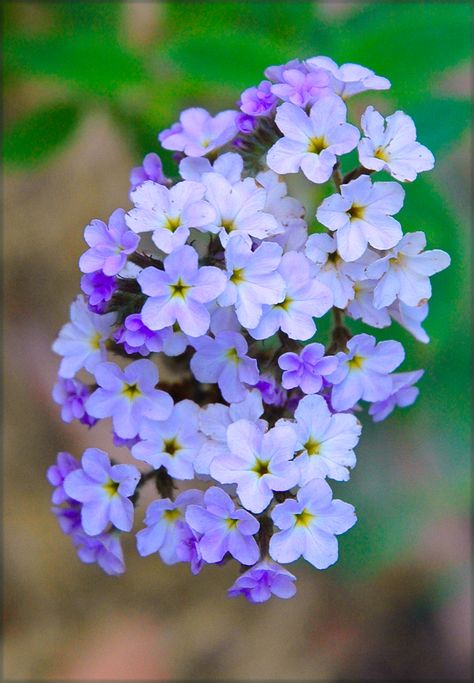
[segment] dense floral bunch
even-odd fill
[[[396,321],[424,343],[429,340],[422,327],[431,294],[429,277],[448,266],[450,257],[441,250],[427,250],[423,232],[404,233],[395,217],[405,201],[402,184],[433,167],[433,155],[417,141],[413,120],[400,110],[385,118],[370,105],[362,115],[361,130],[347,119],[346,100],[362,91],[388,89],[389,81],[356,64],[337,65],[325,56],[267,68],[263,82],[242,92],[239,111],[225,111],[213,116],[200,107],[183,110],[178,123],[158,135],[163,148],[174,151],[180,177],[167,179],[157,154],[147,154],[141,167],[131,170],[130,210],[116,209],[107,223],[94,219],[85,229],[86,250],[79,260],[82,294],[72,303],[69,322],[63,327],[52,349],[62,357],[54,397],[66,422],[78,420],[91,427],[100,419],[112,418],[114,445],[126,447],[141,465],[113,464],[105,451],[88,447],[80,461],[62,452],[47,474],[53,489],[54,513],[84,562],[97,562],[109,575],[124,572],[120,535],[133,529],[135,506],[147,481],[158,496],[146,510],[143,528],[135,535],[139,555],[159,554],[164,563],[188,562],[194,574],[206,564],[236,560],[242,571],[228,592],[259,603],[274,595],[287,599],[295,593],[295,576],[282,566],[303,558],[319,570],[331,566],[338,558],[338,537],[357,521],[352,504],[333,499],[328,480],[347,481],[356,462],[354,451],[360,436],[361,400],[375,422],[386,418],[395,407],[412,405],[419,391],[414,385],[424,371],[395,372],[406,355],[399,341],[380,341],[365,333],[352,336],[344,321],[347,317],[381,329]],[[306,187],[330,183],[313,220],[299,199],[288,194],[286,182],[293,173],[306,177]],[[332,334],[325,347],[316,337],[316,320],[332,310]],[[339,158],[356,150],[361,165],[343,175]],[[173,371],[173,381],[159,382],[158,365]],[[382,170],[382,181],[371,178]]]

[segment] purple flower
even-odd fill
[[[316,331],[316,327],[313,317],[321,317],[330,309],[333,303],[333,297],[331,291],[323,284],[311,278],[310,264],[305,255],[297,252],[291,251],[283,255],[278,270],[285,284],[285,296],[283,300],[271,306],[263,306],[262,315],[256,328],[250,330],[250,334],[256,339],[265,339],[270,337],[279,329],[283,330],[291,339],[306,340],[312,337]]]
[[[411,182],[415,180],[419,172],[431,170],[435,161],[432,153],[427,148],[416,141],[416,130],[412,119],[400,110],[385,118],[370,105],[362,115],[361,124],[366,137],[362,138],[358,147],[360,163],[366,168],[377,171],[386,170],[396,179],[403,182]]]
[[[358,64],[348,63],[344,64],[339,67],[333,60],[328,57],[322,56],[317,56],[304,61],[308,70],[316,70],[325,69],[331,75],[330,86],[334,92],[344,98],[369,90],[382,90],[389,89],[391,84],[386,78],[378,76],[371,70]]]
[[[300,485],[304,485],[315,478],[323,478],[327,477],[339,481],[347,481],[349,477],[349,468],[353,468],[357,462],[353,449],[357,445],[361,431],[361,425],[354,415],[346,413],[331,414],[324,397],[317,395],[313,395],[302,398],[295,411],[296,423],[294,427],[297,437],[296,451],[300,454],[294,459],[300,471]]]
[[[159,352],[163,350],[163,337],[166,330],[158,331],[152,331],[144,324],[140,313],[128,315],[125,319],[122,327],[115,333],[114,337],[116,342],[123,345],[128,354],[139,353],[144,356],[154,352]]]
[[[81,468],[69,473],[64,480],[64,489],[67,495],[74,500],[82,503],[81,518],[83,529],[89,536],[94,536],[104,531],[109,522],[122,531],[130,531],[133,524],[133,504],[130,500],[140,479],[140,473],[134,466],[125,464],[111,465],[109,457],[104,451],[94,448],[89,448],[84,452],[81,462]]]
[[[239,132],[245,135],[249,135],[254,132],[257,126],[257,121],[256,117],[243,113],[239,113],[236,119],[236,124]],[[236,145],[239,141],[239,139],[236,139],[233,144]]]
[[[97,563],[104,572],[109,575],[117,575],[122,574],[125,570],[124,558],[118,533],[114,531],[98,535],[93,537],[89,536],[83,532],[79,531],[72,535],[73,542],[80,560],[85,563]]]
[[[325,350],[323,345],[318,343],[313,343],[304,347],[299,354],[292,352],[284,353],[279,357],[278,362],[281,369],[284,370],[282,377],[282,384],[285,389],[291,389],[299,386],[305,394],[314,394],[320,391],[323,384],[323,378],[330,374],[337,368],[338,362],[337,358],[333,356],[325,356]]]
[[[392,378],[388,375],[403,361],[405,354],[402,345],[396,341],[383,341],[377,344],[373,336],[365,334],[360,334],[353,337],[347,343],[347,352],[340,352],[335,355],[339,360],[339,367],[328,377],[329,381],[333,384],[331,398],[332,405],[336,411],[344,411],[353,407],[360,399],[371,402],[384,400],[389,396],[392,390]]]
[[[159,420],[168,418],[172,410],[172,400],[166,392],[155,389],[159,379],[157,366],[151,360],[143,359],[130,363],[123,371],[114,363],[108,362],[98,365],[95,369],[95,378],[99,388],[86,400],[86,410],[93,416],[99,418],[112,417],[114,429],[118,436],[122,438],[133,438],[138,434],[141,422],[144,417]]]
[[[141,166],[133,168],[130,173],[130,190],[131,192],[144,182],[148,180],[164,185],[168,185],[169,181],[164,175],[162,163],[160,157],[155,153],[149,153],[144,158]]]
[[[260,562],[240,576],[228,591],[228,596],[233,597],[244,596],[249,602],[258,603],[265,602],[273,595],[280,598],[287,599],[293,597],[296,592],[296,588],[294,584],[296,577],[282,567],[275,563],[268,560]]]
[[[337,250],[344,261],[355,261],[363,255],[369,243],[375,249],[388,249],[394,247],[402,237],[401,225],[392,216],[400,210],[403,204],[405,194],[403,188],[396,182],[378,182],[373,184],[368,176],[363,175],[340,187],[341,194],[334,194],[324,200],[319,207],[316,214],[318,221],[336,233]]]
[[[198,339],[193,342],[196,352],[192,358],[190,364],[191,370],[198,381],[208,383],[217,383],[224,399],[230,403],[242,401],[245,397],[247,392],[245,385],[254,385],[258,382],[259,376],[257,361],[247,355],[248,345],[244,337],[238,333],[225,331],[217,334],[215,339],[205,336]]]
[[[56,517],[57,520],[62,532],[67,535],[71,536],[77,532],[81,532],[84,534],[81,523],[81,509],[82,507],[80,503],[72,500],[67,495],[64,501],[66,504],[59,507],[54,507],[50,509]]]
[[[273,82],[281,82],[283,79],[283,75],[284,71],[291,69],[297,69],[303,73],[307,73],[309,71],[304,64],[297,59],[293,59],[286,63],[281,65],[267,67],[264,72],[266,78]]]
[[[378,422],[383,420],[391,414],[395,407],[408,407],[414,403],[419,393],[419,389],[413,386],[424,374],[423,370],[410,372],[393,374],[392,379],[393,385],[391,394],[385,400],[374,402],[369,408],[369,413],[372,417],[374,422]]]
[[[283,406],[287,399],[287,393],[277,382],[274,376],[268,373],[261,375],[259,382],[255,385],[261,394],[263,401],[268,405]]]
[[[378,328],[383,328],[388,326],[392,323],[387,308],[376,309],[374,305],[374,289],[377,284],[377,280],[363,279],[353,283],[354,292],[352,300],[347,307],[346,312],[349,316],[355,320],[360,320],[371,326]],[[356,264],[346,264],[349,266]]]
[[[230,110],[220,112],[213,118],[204,108],[191,108],[181,112],[179,124],[174,124],[172,128],[164,131],[158,136],[161,143],[165,149],[184,152],[186,156],[195,157],[203,156],[230,142],[237,132],[236,120],[237,112]]]
[[[88,415],[85,409],[85,402],[90,394],[90,388],[77,379],[66,379],[59,377],[58,382],[54,385],[52,394],[55,402],[61,406],[61,417],[63,421],[68,423],[76,419],[89,426],[93,426],[98,420]]]
[[[271,147],[267,155],[267,163],[270,168],[279,174],[297,173],[300,168],[308,179],[315,183],[324,183],[330,178],[337,160],[336,155],[345,154],[355,148],[360,136],[358,129],[346,122],[347,107],[339,97],[332,95],[323,98],[312,106],[309,115],[301,108],[288,102],[278,106],[275,121],[284,136]]]
[[[296,435],[291,425],[279,425],[264,433],[253,423],[247,420],[240,420],[230,425],[227,430],[227,441],[230,454],[220,455],[212,460],[210,467],[212,477],[221,483],[236,483],[238,495],[244,507],[255,513],[260,513],[267,507],[273,496],[273,491],[287,491],[298,483],[299,473],[292,459],[295,453]]]
[[[241,95],[241,101],[240,108],[242,112],[252,117],[265,116],[271,113],[277,101],[277,97],[272,93],[271,88],[272,85],[270,81],[262,80],[258,86],[247,88]]]
[[[187,524],[183,525],[181,538],[176,547],[176,554],[179,561],[185,562],[189,562],[191,567],[191,571],[193,575],[198,574],[202,568],[204,563],[201,552],[199,542],[203,535],[191,529]]]
[[[119,273],[125,265],[128,255],[135,251],[139,241],[138,237],[128,229],[124,217],[126,212],[122,209],[117,209],[110,215],[108,226],[100,220],[94,220],[85,228],[84,235],[86,241],[90,248],[79,259],[80,270],[84,273],[89,273],[101,270],[108,276],[113,276]]]
[[[186,511],[186,521],[192,529],[202,535],[199,541],[199,550],[204,561],[210,563],[216,563],[221,561],[227,552],[244,565],[252,565],[259,559],[259,549],[253,536],[259,529],[259,522],[246,510],[236,508],[230,496],[218,487],[211,487],[205,493],[202,505],[189,505]]]
[[[299,490],[296,500],[287,499],[284,503],[277,505],[272,511],[271,516],[275,524],[281,531],[274,534],[270,541],[270,556],[278,562],[287,563],[295,561],[301,556],[318,569],[324,569],[336,562],[338,557],[338,544],[335,535],[345,532],[355,524],[356,518],[353,506],[340,500],[332,500],[332,491],[324,479],[314,479]]]
[[[416,307],[426,302],[431,296],[431,286],[429,277],[449,266],[450,258],[447,253],[439,249],[423,251],[426,244],[426,237],[422,231],[407,233],[396,246],[381,258],[370,264],[366,270],[367,276],[378,281],[374,289],[374,304],[376,308],[383,308],[393,303],[397,298],[406,305]]]
[[[217,455],[229,454],[227,443],[227,427],[234,422],[241,419],[247,419],[255,423],[260,429],[264,430],[268,424],[263,420],[259,419],[263,413],[263,406],[260,392],[255,389],[247,392],[245,397],[242,401],[226,406],[222,404],[209,404],[200,410],[199,423],[201,432],[207,437],[194,463],[195,471],[200,474],[210,475],[210,464]]]
[[[425,343],[429,343],[429,337],[423,328],[422,323],[426,318],[429,312],[429,307],[427,302],[417,307],[411,307],[398,300],[387,309],[391,317],[399,323],[403,327],[409,331],[418,341]]]
[[[67,452],[60,452],[57,456],[56,464],[49,467],[47,471],[47,478],[50,484],[55,487],[51,499],[54,504],[59,505],[69,500],[69,496],[65,492],[63,484],[67,474],[81,468],[78,462],[72,455]]]
[[[295,105],[303,108],[310,104],[314,104],[318,100],[331,92],[328,87],[330,80],[329,74],[324,69],[317,69],[308,73],[305,73],[299,69],[287,69],[282,72],[280,82],[271,86],[271,92],[279,98]]]
[[[126,223],[135,233],[152,231],[152,239],[156,246],[167,254],[185,244],[189,236],[191,228],[201,228],[213,221],[215,214],[213,207],[203,199],[206,189],[203,184],[192,181],[181,181],[169,189],[159,184],[150,181],[146,181],[131,193],[131,199],[135,206],[125,217]]]
[[[315,264],[313,275],[315,279],[328,287],[333,294],[335,307],[344,309],[354,296],[354,280],[365,277],[364,273],[365,265],[357,262],[346,263],[337,252],[336,239],[326,233],[317,233],[309,236],[306,242],[305,253],[308,259]]]
[[[67,378],[72,378],[82,367],[91,372],[97,364],[106,359],[105,341],[110,337],[112,326],[116,319],[116,312],[100,315],[89,311],[83,297],[79,296],[71,305],[70,312],[70,322],[63,326],[52,347],[53,351],[63,357],[59,370],[60,377]]]
[[[204,229],[214,233],[218,233],[222,244],[225,247],[230,236],[235,233],[247,236],[247,241],[251,237],[262,239],[281,232],[276,219],[270,214],[264,211],[266,200],[266,192],[264,188],[259,186],[253,178],[246,178],[233,184],[218,173],[205,173],[202,178],[202,182],[207,186],[206,197],[215,210],[215,216]]]
[[[141,441],[132,448],[132,453],[135,458],[145,461],[157,469],[164,465],[171,476],[181,480],[194,478],[194,470],[193,463],[204,441],[204,436],[198,432],[199,406],[192,401],[186,399],[176,404],[170,416],[164,420],[150,420],[144,419],[140,428]]]
[[[105,309],[105,305],[112,297],[118,286],[115,276],[109,276],[99,270],[92,273],[86,273],[81,278],[81,289],[88,297],[88,305],[90,310],[96,313],[103,313]]]
[[[200,504],[203,497],[203,492],[195,489],[189,489],[179,494],[174,502],[167,498],[153,501],[148,507],[145,518],[146,528],[139,531],[136,536],[138,553],[142,556],[147,556],[158,551],[162,560],[167,564],[172,564],[182,561],[189,561],[181,558],[182,550],[178,553],[178,548],[182,540],[189,537],[190,530],[185,520],[185,512],[189,504]]]
[[[151,267],[145,268],[137,278],[143,292],[149,296],[142,310],[142,320],[151,330],[160,330],[177,322],[182,330],[191,337],[200,337],[209,329],[210,315],[205,303],[215,300],[225,288],[227,279],[224,273],[216,267],[206,266],[198,269],[198,254],[190,245],[184,245],[170,254],[164,261],[164,271]]]
[[[201,157],[187,157],[182,160],[179,165],[179,173],[184,180],[202,182],[202,176],[206,173],[210,173],[215,172],[226,178],[231,184],[235,184],[241,180],[241,176],[243,169],[243,159],[239,154],[232,152],[219,155],[213,163],[208,159]]]
[[[280,264],[282,253],[281,247],[274,243],[264,242],[253,251],[251,246],[243,236],[233,236],[226,246],[226,265],[228,276],[228,280],[224,291],[219,298],[219,304],[223,306],[230,306],[234,305],[239,322],[248,329],[254,329],[258,324],[261,317],[263,304],[274,304],[284,300],[285,284],[282,277],[276,270]]]

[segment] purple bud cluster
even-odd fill
[[[427,250],[423,232],[404,233],[396,217],[406,197],[401,184],[434,167],[432,152],[417,142],[414,122],[401,110],[385,118],[369,105],[359,121],[349,121],[348,99],[360,92],[390,88],[390,81],[357,64],[338,65],[324,56],[267,68],[263,82],[242,92],[237,109],[212,115],[200,107],[183,110],[178,121],[158,136],[163,148],[174,152],[179,164],[174,178],[166,178],[159,155],[151,153],[130,174],[129,209],[116,209],[107,223],[94,219],[83,233],[88,247],[79,260],[82,294],[71,304],[70,317],[52,347],[62,357],[53,396],[66,423],[76,419],[92,428],[98,420],[109,420],[114,444],[126,446],[140,466],[112,463],[107,453],[88,447],[80,461],[62,452],[46,475],[53,488],[53,511],[83,562],[95,562],[108,574],[119,574],[125,569],[120,537],[133,530],[142,489],[148,482],[155,493],[135,538],[139,556],[158,555],[166,565],[185,561],[194,575],[206,565],[236,561],[242,571],[228,593],[258,603],[271,597],[290,598],[296,593],[295,576],[282,566],[302,558],[321,571],[338,560],[338,537],[357,522],[353,505],[334,498],[328,480],[347,481],[355,464],[364,402],[375,423],[416,400],[422,370],[396,372],[406,357],[400,341],[379,341],[371,333],[352,334],[346,321],[359,320],[376,329],[390,326],[394,320],[423,343],[429,340],[422,326],[431,296],[430,276],[449,266],[449,256],[441,250]],[[314,215],[309,215],[302,199],[287,193],[287,176],[302,176],[304,186],[329,184]],[[340,157],[356,150],[361,165],[342,175]],[[319,319],[328,315],[333,322],[328,339],[318,333]],[[166,368],[169,381],[160,381],[159,365]]]

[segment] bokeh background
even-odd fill
[[[471,177],[469,140],[471,3],[229,2],[4,2],[4,172],[5,372],[4,679],[77,680],[283,679],[288,680],[455,680],[469,678],[470,619],[469,450],[470,389],[469,216]],[[437,155],[437,168],[409,187],[401,217],[405,230],[425,230],[430,246],[448,250],[453,262],[449,270],[435,277],[431,312],[426,327],[433,341],[427,346],[415,342],[396,325],[379,336],[400,338],[407,346],[409,368],[426,367],[418,403],[375,428],[367,419],[351,482],[335,487],[338,495],[357,505],[358,526],[340,539],[340,562],[323,573],[303,564],[297,566],[298,596],[253,607],[242,600],[226,600],[225,591],[235,578],[232,567],[210,567],[194,578],[185,566],[166,567],[155,557],[136,559],[132,540],[126,545],[128,572],[122,578],[107,578],[97,567],[81,565],[50,512],[45,471],[59,449],[79,455],[89,445],[111,450],[107,430],[62,424],[50,394],[58,362],[49,348],[79,287],[78,258],[84,249],[82,229],[92,217],[106,218],[118,205],[127,208],[128,172],[148,151],[158,151],[157,132],[177,120],[180,109],[198,104],[214,112],[233,106],[242,89],[259,81],[266,65],[319,54],[361,63],[392,80],[392,91],[359,96],[350,102],[354,117],[371,101],[387,114],[401,107],[415,118],[420,140]],[[123,448],[115,456],[127,458]]]

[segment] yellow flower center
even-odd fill
[[[362,368],[364,364],[365,358],[361,357],[362,356],[355,355],[353,358],[348,361],[348,365],[350,369],[350,370],[361,369],[363,369]]]
[[[295,521],[296,526],[303,526],[307,527],[311,521],[312,519],[316,516],[308,511],[308,510],[304,509],[299,513],[294,514],[295,518],[296,522]]]
[[[177,217],[169,217],[168,215],[165,225],[166,228],[173,232],[181,225],[181,220],[179,216]]]
[[[259,478],[270,472],[269,467],[268,469],[269,461],[264,461],[257,459],[255,464],[252,468],[252,471],[258,474]]]
[[[244,282],[244,268],[240,268],[238,269],[234,269],[232,274],[230,278],[230,281],[237,285],[243,282]]]
[[[318,137],[313,137],[309,139],[307,150],[308,153],[313,153],[318,154],[322,151],[328,147],[327,141],[325,140],[324,136],[316,136]]]
[[[102,339],[102,335],[100,332],[96,332],[90,339],[90,345],[93,350],[100,350],[100,343]]]
[[[167,453],[168,455],[173,456],[182,448],[175,437],[170,438],[172,439],[165,439],[163,443],[163,452]]]
[[[184,300],[187,292],[190,288],[190,286],[184,283],[180,277],[176,283],[170,285],[171,293],[171,298],[179,297]]]
[[[232,362],[236,364],[239,364],[241,359],[240,358],[236,349],[235,348],[231,348],[226,351],[226,357]]]
[[[222,219],[221,225],[225,230],[227,232],[231,232],[236,229],[235,222],[231,219]]]
[[[375,150],[374,155],[375,157],[386,162],[388,162],[390,158],[389,155],[386,150],[383,146],[380,146]]]
[[[354,204],[348,209],[347,213],[349,214],[351,220],[360,219],[362,219],[364,215],[365,208],[366,207],[355,204]]]
[[[227,518],[226,521],[226,523],[229,529],[235,529],[237,526],[239,520],[231,518]]]
[[[119,483],[115,482],[110,479],[103,485],[103,488],[110,497],[113,497],[117,492],[119,487]]]
[[[305,450],[306,450],[308,455],[311,456],[318,455],[320,454],[320,450],[321,444],[318,442],[311,436],[308,440],[304,445]]]
[[[181,511],[177,508],[173,509],[164,511],[163,516],[166,521],[170,522],[174,522],[181,518]]]
[[[135,399],[138,396],[142,393],[137,384],[138,383],[129,384],[125,383],[122,389],[122,394],[124,395],[131,400]]]
[[[286,294],[285,300],[275,305],[275,308],[280,308],[286,311],[288,311],[293,301],[293,299],[287,295]]]

